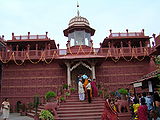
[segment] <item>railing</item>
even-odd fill
[[[130,56],[128,57],[133,57],[144,56],[142,57],[148,56],[152,52],[150,47],[134,48],[126,47],[122,47],[124,48],[101,48],[85,49],[86,50],[81,49],[74,51],[76,50],[60,49],[42,50],[38,50],[20,51],[12,51],[8,50],[4,51],[0,51],[0,59],[4,61],[11,60],[18,60],[35,59],[42,59],[40,60],[47,59],[51,59],[56,58],[60,56],[64,56],[68,54],[73,55],[98,55],[106,57],[125,57]]]
[[[98,54],[103,55],[108,55],[113,57],[116,56],[123,56],[121,57],[126,56],[140,56],[149,55],[151,52],[151,48],[149,47],[133,48],[129,47],[125,47],[121,48],[101,48],[98,53]]]
[[[132,32],[128,33],[111,33],[109,36],[109,38],[114,37],[135,37],[138,36],[136,37],[143,36],[144,36],[144,33],[142,32]]]
[[[47,35],[27,35],[25,36],[13,36],[12,40],[21,40],[34,39],[48,39]]]

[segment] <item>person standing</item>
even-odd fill
[[[140,106],[139,101],[135,96],[135,99],[133,100],[134,102],[133,106],[134,112],[134,119],[137,120],[138,120],[138,115],[137,114],[139,106]]]
[[[84,101],[85,97],[84,90],[82,82],[82,79],[79,79],[78,87],[79,99],[80,101]]]
[[[91,83],[90,85],[91,80],[89,78],[88,82],[89,82],[86,87],[87,91],[88,98],[88,102],[91,103]]]
[[[2,108],[3,120],[7,120],[9,118],[10,108],[10,104],[8,100],[8,98],[5,98],[4,102],[2,104]]]
[[[97,89],[95,80],[94,78],[91,82],[92,91],[93,97],[97,97],[98,95],[98,89]]]
[[[145,98],[141,98],[141,104],[138,109],[138,120],[147,120],[148,118],[148,108],[145,102]]]
[[[151,113],[153,109],[153,99],[151,95],[151,93],[148,93],[146,97],[146,104],[148,108],[148,120],[152,120],[151,115]]]

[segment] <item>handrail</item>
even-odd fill
[[[100,56],[106,58],[111,58],[114,62],[118,62],[120,58],[124,58],[124,60],[129,61],[130,61],[134,58],[135,58],[139,61],[141,61],[152,52],[150,47],[130,48],[132,47],[114,48],[100,48],[84,49],[81,47],[76,50],[68,49],[59,49],[41,50],[34,50],[18,51],[4,50],[0,51],[0,61],[3,63],[8,63],[10,60],[14,60],[17,65],[21,65],[23,64],[25,60],[28,60],[32,63],[36,64],[42,61],[47,62],[45,63],[50,64],[53,60],[54,59],[63,56],[70,55],[74,56],[79,55],[89,55]],[[36,59],[36,63],[35,61]],[[20,62],[17,62],[18,61]]]
[[[47,35],[24,35],[22,36],[13,36],[12,40],[21,40],[34,39],[48,39]]]
[[[142,32],[131,32],[127,33],[111,33],[109,36],[109,38],[114,37],[134,37],[139,36],[137,37],[142,36],[144,36],[144,33]]]

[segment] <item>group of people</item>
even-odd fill
[[[77,84],[78,82],[78,87],[79,99],[80,101],[84,101],[88,96],[88,102],[91,103],[92,96],[93,97],[97,97],[98,95],[98,89],[97,89],[95,80],[93,80],[90,78],[85,74],[81,75],[79,75],[77,80],[78,80]]]
[[[156,120],[160,120],[160,97],[158,93],[158,92],[153,93],[155,94],[149,93],[144,93],[146,92],[142,93],[142,94],[143,95],[139,94],[136,96],[132,96],[132,102],[131,100],[132,104],[133,110],[134,119],[137,120],[135,119],[140,120],[152,120],[153,117]]]
[[[2,114],[3,116],[3,120],[8,120],[10,111],[10,104],[7,97],[6,99],[5,97],[4,102],[2,102],[1,109]]]

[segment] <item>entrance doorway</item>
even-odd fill
[[[78,80],[77,81],[78,75],[82,74],[82,76],[85,72],[87,76],[90,77],[92,76],[92,71],[90,70],[86,67],[81,64],[80,65],[76,67],[76,68],[71,71],[71,83],[73,86],[73,87],[77,88],[77,84]]]

